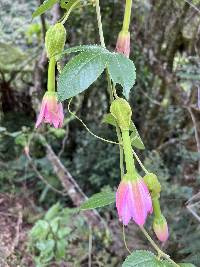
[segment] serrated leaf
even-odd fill
[[[61,207],[60,203],[57,203],[51,207],[47,212],[45,215],[44,219],[48,221],[52,220],[55,216],[57,216],[61,208]]]
[[[131,142],[132,146],[133,146],[139,149],[143,149],[141,150],[145,149],[145,147],[139,134],[136,127],[135,126],[133,122],[131,122],[131,126],[130,129],[132,132],[130,138],[131,136]]]
[[[161,262],[157,259],[155,255],[149,251],[137,250],[139,251],[134,251],[132,254],[127,257],[122,265],[122,267],[158,267],[162,267]]]
[[[81,0],[78,2],[76,1],[78,0],[66,0],[68,1],[64,0],[61,0],[60,3],[61,8],[65,9],[67,12],[72,6],[73,4],[75,9],[76,7],[80,6],[80,2]]]
[[[98,208],[106,206],[111,204],[115,202],[115,194],[114,192],[106,191],[104,192],[102,192],[95,194],[82,204],[80,207],[81,210],[86,210]]]
[[[101,74],[104,70],[105,66],[104,60],[101,59],[101,55],[100,55],[96,53],[87,52],[83,52],[76,56],[65,66],[60,75],[58,81],[58,95],[59,101],[64,101],[64,100],[72,97],[82,92],[88,88]]]
[[[100,53],[98,54],[103,53],[109,53],[109,51],[101,46],[94,44],[96,45],[84,45],[72,47],[65,49],[61,54],[57,55],[56,59],[58,60],[64,56],[64,55],[74,53],[81,52],[85,52]]]
[[[108,70],[111,78],[114,84],[120,84],[123,88],[123,93],[124,95],[128,100],[130,91],[134,84],[136,79],[136,71],[134,63],[123,55],[118,53],[109,53],[111,54],[108,59]]]
[[[58,93],[59,101],[63,101],[80,93],[87,89],[100,75],[107,66],[111,78],[114,84],[120,84],[123,88],[123,92],[126,97],[128,97],[130,90],[134,84],[136,76],[134,63],[132,61],[120,54],[110,52],[106,49],[102,47],[94,45],[89,46],[80,46],[71,48],[66,50],[61,54],[57,58],[57,59],[61,58],[64,54],[68,54],[74,52],[82,52],[73,58],[63,69],[58,80]]]
[[[54,7],[52,6],[60,0],[46,0],[33,12],[32,17],[33,18],[34,18],[38,16],[43,14],[44,13],[52,7]]]
[[[189,263],[179,263],[177,264],[181,267],[197,267],[193,264]]]

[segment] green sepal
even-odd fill
[[[146,149],[145,148],[145,147],[141,138],[138,132],[136,127],[132,121],[131,122],[130,127],[130,131],[132,131],[131,136],[130,134],[131,142],[132,146],[142,150]]]
[[[63,51],[66,39],[66,31],[62,23],[56,23],[56,24],[50,27],[47,32],[45,38],[45,45],[47,53],[47,56],[50,58],[55,56]]]
[[[149,173],[147,174],[143,177],[144,181],[148,188],[150,192],[151,192],[155,195],[158,195],[161,191],[161,185],[159,181],[158,180],[157,176],[153,173]]]
[[[164,216],[162,214],[158,217],[154,217],[153,224],[153,229],[156,229],[157,226],[162,226],[166,224],[167,224],[167,222]]]
[[[111,114],[113,115],[116,120],[118,124],[122,131],[123,130],[129,130],[130,126],[131,120],[132,111],[130,106],[128,102],[125,99],[121,98],[117,98],[119,99],[115,99],[112,103],[110,109]]]

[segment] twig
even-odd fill
[[[190,213],[200,222],[200,216],[191,208],[193,207],[200,204],[200,202],[197,203],[192,205],[190,205],[186,206]]]
[[[92,233],[92,227],[89,223],[89,237],[88,252],[88,267],[92,267],[92,236],[93,238]]]
[[[195,133],[195,137],[197,149],[197,150],[200,155],[200,137],[199,137],[197,124],[195,116],[191,108],[189,107],[187,107],[187,109],[190,114],[193,124]],[[200,160],[198,160],[198,173],[200,176]]]
[[[8,258],[11,254],[12,256],[12,254],[17,246],[18,246],[20,233],[20,228],[22,224],[22,219],[23,217],[21,209],[21,206],[19,207],[20,211],[19,209],[17,224],[15,230],[16,228],[16,232],[15,237],[12,243],[12,247],[11,247],[8,255],[7,256]]]
[[[183,0],[188,4],[199,13],[200,13],[200,9],[192,3],[189,1],[187,0]]]
[[[125,247],[129,254],[131,254],[130,248],[129,250],[126,240],[125,229],[124,223],[123,226],[123,239]]]
[[[49,184],[43,176],[38,170],[33,161],[33,160],[30,155],[28,151],[26,150],[25,149],[25,154],[32,168],[37,175],[40,180],[49,188],[56,193],[61,195],[64,196],[67,194],[55,188],[50,184]]]
[[[153,240],[145,229],[145,228],[141,226],[140,228],[143,233],[148,240],[151,244],[153,248],[157,251],[158,255],[158,259],[162,258],[161,257],[166,259],[173,265],[177,267],[180,267],[180,265],[176,264],[170,257],[170,256],[163,252]]]
[[[86,201],[88,198],[79,186],[75,180],[69,172],[62,163],[53,150],[51,146],[47,143],[45,145],[47,153],[47,157],[52,166],[54,171],[61,183],[65,190],[67,194],[71,199],[75,206],[79,207],[80,206],[82,202]],[[97,210],[92,210],[90,211],[85,211],[85,213],[86,217],[90,220],[93,225],[102,225],[105,229],[109,229],[109,228],[106,222],[100,215]]]

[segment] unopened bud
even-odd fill
[[[161,191],[161,185],[156,175],[152,173],[149,173],[145,175],[144,178],[143,177],[145,183],[150,191],[151,192],[154,194],[159,194]]]
[[[48,57],[50,58],[62,52],[63,51],[66,39],[66,31],[62,23],[56,23],[56,24],[50,27],[47,32],[45,38],[45,43],[47,54]]]
[[[114,100],[111,105],[110,110],[111,114],[115,117],[120,128],[124,130],[129,130],[130,126],[132,112],[131,108],[129,104],[126,100],[122,98],[117,98],[119,99]]]
[[[123,54],[127,57],[129,57],[130,53],[130,32],[126,31],[128,32],[121,31],[118,36],[116,47],[116,51],[119,53]]]
[[[169,235],[167,222],[164,216],[162,214],[159,218],[155,217],[153,223],[153,228],[155,233],[157,237],[161,242],[165,242],[168,239]]]

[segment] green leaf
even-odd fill
[[[177,264],[181,267],[196,267],[196,266],[190,263],[179,263]]]
[[[86,210],[93,209],[106,206],[115,202],[115,193],[110,191],[104,191],[106,192],[102,192],[95,194],[82,204],[80,207],[81,210]]]
[[[56,251],[56,255],[54,256],[56,256],[56,260],[58,261],[64,258],[65,257],[66,245],[66,240],[64,239],[60,240],[59,239],[56,243],[56,249],[57,247]]]
[[[60,203],[57,203],[51,207],[47,212],[45,215],[44,219],[48,221],[52,220],[55,216],[57,216],[61,208],[61,207]]]
[[[123,87],[123,91],[124,95],[128,98],[130,90],[134,84],[136,76],[134,63],[132,61],[120,54],[110,52],[106,49],[102,47],[95,45],[87,46],[80,46],[67,49],[57,57],[57,61],[65,54],[80,52],[80,54],[74,57],[63,69],[58,80],[58,93],[59,101],[63,101],[80,93],[87,89],[101,74],[107,66],[111,78],[114,84],[119,84]]]
[[[60,3],[61,8],[66,9],[67,12],[72,6],[73,5],[74,5],[77,0],[61,0]],[[79,2],[78,1],[74,7],[75,8],[79,6],[80,6],[80,2],[81,0]]]
[[[45,251],[47,253],[51,252],[51,250],[53,250],[55,243],[55,241],[53,240],[43,240],[45,241],[40,241],[36,243],[36,247],[41,251]]]
[[[51,6],[52,8],[54,4],[58,2],[58,0],[45,0],[42,5],[41,5],[33,12],[32,17],[33,18],[37,17],[37,16],[41,15],[51,8]]]
[[[87,52],[83,52],[73,58],[64,68],[61,73],[59,77],[58,84],[58,95],[59,101],[63,101],[76,95],[87,89],[101,74],[105,68],[105,64],[100,55],[96,53]]]
[[[65,238],[65,237],[71,233],[72,229],[68,227],[64,226],[66,227],[64,227],[60,229],[59,229],[57,234],[59,239]]]
[[[133,122],[131,122],[130,131],[132,131],[131,136],[130,135],[131,139],[132,146],[133,146],[139,149],[143,149],[141,150],[145,149],[145,147],[139,134],[136,127],[135,126]]]
[[[129,97],[129,93],[135,82],[136,78],[136,71],[134,63],[129,59],[123,55],[118,53],[110,53],[110,55],[108,59],[108,70],[111,78],[114,84],[120,84],[123,88],[123,92],[124,96],[128,99]]]
[[[30,233],[31,238],[36,239],[45,239],[49,231],[49,225],[46,221],[42,220],[38,220],[32,229]]]
[[[156,257],[154,254],[149,251],[137,250],[139,251],[135,251],[128,256],[122,265],[122,267],[158,267],[164,266]]]
[[[57,61],[58,60],[64,56],[65,55],[73,53],[81,52],[85,52],[100,53],[109,53],[109,51],[101,46],[95,44],[93,45],[84,45],[72,47],[66,49],[60,54],[56,56]]]

